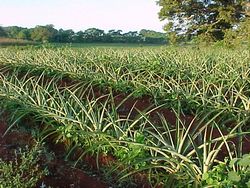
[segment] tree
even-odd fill
[[[130,31],[128,32],[123,34],[124,41],[127,43],[138,43],[140,41],[140,37],[138,32],[136,31]]]
[[[102,41],[102,37],[103,37],[105,33],[104,34],[104,30],[102,30],[95,28],[90,28],[84,31],[84,38],[86,42],[100,42]]]
[[[31,35],[31,39],[35,41],[46,42],[53,42],[55,41],[55,37],[57,33],[57,30],[53,28],[55,27],[52,25],[48,25],[44,26],[37,26],[32,30]]]
[[[80,31],[76,33],[75,34],[73,37],[73,42],[75,42],[79,43],[84,42],[84,32],[82,31]]]
[[[168,24],[164,27],[167,32],[174,32],[177,34],[183,34],[199,35],[208,40],[208,39],[213,41],[222,40],[227,30],[237,27],[240,22],[246,20],[244,19],[249,19],[248,1],[244,0],[159,0],[156,2],[160,5],[161,9],[159,13],[160,20],[167,20]]]
[[[8,37],[13,38],[18,38],[18,34],[23,28],[16,26],[9,26],[11,27],[6,27],[5,29],[8,36]]]
[[[142,42],[146,43],[150,43],[161,44],[166,43],[166,34],[158,32],[151,30],[142,29],[140,32],[140,37],[141,35]]]
[[[64,43],[72,42],[73,40],[74,34],[75,34],[73,30],[71,29],[67,30],[59,29],[55,37],[55,41],[58,42],[63,42],[61,43],[66,42]]]
[[[114,30],[112,29],[111,31],[110,29],[106,35],[106,41],[108,42],[112,42],[117,43],[124,42],[123,36],[122,34],[122,30]]]
[[[7,36],[7,35],[4,29],[0,26],[0,37],[4,37]]]
[[[27,40],[30,39],[30,30],[28,29],[23,29],[19,31],[16,37],[16,38],[21,39]]]

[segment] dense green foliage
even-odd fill
[[[249,20],[250,14],[250,4],[248,0],[238,0],[236,1],[232,0],[228,1],[222,0],[215,0],[217,1],[208,0],[158,0],[158,4],[160,5],[161,9],[159,15],[162,20],[168,20],[168,23],[165,28],[166,31],[176,33],[182,34],[189,38],[198,35],[202,40],[209,41],[215,41],[224,39],[225,35],[229,31],[235,30],[244,20]]]
[[[249,66],[250,53],[248,49],[227,50],[220,48],[159,48],[101,49],[95,48],[87,49],[55,48],[38,48],[22,49],[8,48],[0,50],[1,77],[0,82],[0,97],[12,111],[14,122],[18,122],[22,117],[32,116],[35,122],[43,122],[46,126],[40,134],[46,138],[51,135],[58,142],[66,143],[68,150],[67,160],[75,151],[81,151],[79,161],[85,154],[106,155],[114,155],[116,160],[105,170],[108,176],[115,177],[120,181],[139,173],[146,176],[151,186],[186,187],[199,187],[216,183],[223,180],[209,178],[221,173],[220,168],[216,166],[218,162],[227,166],[226,162],[218,157],[222,148],[227,158],[232,161],[229,169],[231,176],[222,176],[230,182],[246,185],[248,181],[248,172],[241,169],[249,166],[240,166],[245,159],[242,152],[243,142],[236,146],[230,139],[237,137],[249,136],[250,91]],[[143,96],[149,95],[154,106],[150,109],[139,111],[137,116],[132,119],[130,112],[120,117],[119,106],[123,106],[124,100],[117,105],[114,100],[116,92],[122,92],[139,99]],[[194,118],[190,123],[178,117],[176,123],[171,123],[161,114],[155,115],[160,121],[153,121],[150,117],[151,112],[162,107],[170,109],[177,117],[190,116]],[[57,84],[66,80],[78,81],[70,86]],[[92,94],[97,88],[105,94],[95,98]],[[218,133],[215,138],[213,133]]]
[[[235,158],[230,161],[229,162],[220,164],[214,167],[214,168],[203,175],[203,185],[223,188],[224,187],[231,188],[235,187],[240,188],[249,188],[250,186],[250,154],[246,154],[241,158]]]
[[[0,37],[6,37],[7,35],[4,29],[0,26]]]
[[[139,33],[136,31],[131,31],[124,33],[120,30],[109,30],[107,33],[103,30],[95,28],[90,28],[84,31],[75,32],[71,29],[67,30],[59,29],[60,30],[55,29],[53,25],[48,25],[44,26],[37,26],[34,28],[29,28],[31,29],[16,26],[6,27],[0,27],[0,36],[6,36],[10,38],[29,40],[41,42],[47,42],[70,43],[138,43],[161,44],[166,44],[166,37],[164,33],[157,32],[155,31],[142,29]]]
[[[41,144],[38,144],[29,149],[28,148],[22,149],[21,148],[17,151],[15,151],[14,161],[3,161],[0,157],[0,188],[28,188],[36,186],[37,183],[39,179],[47,173],[45,169],[42,169],[38,162],[41,154],[42,148]]]

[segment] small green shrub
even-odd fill
[[[203,186],[212,187],[225,188],[223,187],[232,188],[236,187],[239,188],[250,188],[250,154],[246,154],[241,158],[236,158],[232,159],[229,163],[222,163],[216,166],[211,170],[204,174],[202,178],[203,180]]]
[[[129,143],[125,146],[127,147],[120,147],[114,152],[114,156],[125,163],[125,164],[130,166],[130,165],[134,166],[132,167],[137,170],[146,166],[146,161],[144,161],[142,160],[150,156],[147,150],[140,145],[137,145],[137,143],[140,144],[145,144],[145,137],[142,133],[136,132],[135,136],[134,134],[134,138],[133,142],[135,143]]]
[[[38,165],[39,158],[41,151],[41,145],[37,144],[29,150],[28,148],[16,150],[15,153],[15,159],[16,160],[7,162],[0,159],[0,188],[27,188],[34,187],[39,179],[48,172],[46,171],[48,170],[41,170],[39,163]]]

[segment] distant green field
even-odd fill
[[[140,44],[118,43],[55,43],[51,45],[53,45],[57,47],[63,47],[67,46],[77,48],[83,48],[100,47],[119,47],[123,48],[135,47],[156,47],[165,46],[167,45],[157,44]]]

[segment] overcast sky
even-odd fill
[[[0,0],[0,26],[9,26],[16,25],[26,27],[34,27],[38,25],[54,24],[55,28],[72,29],[75,31],[84,30],[93,27],[106,30],[113,29],[120,29],[124,31],[133,31],[143,29],[150,29],[158,31],[162,31],[164,23],[159,20],[158,16],[159,8],[156,4],[155,0]]]

